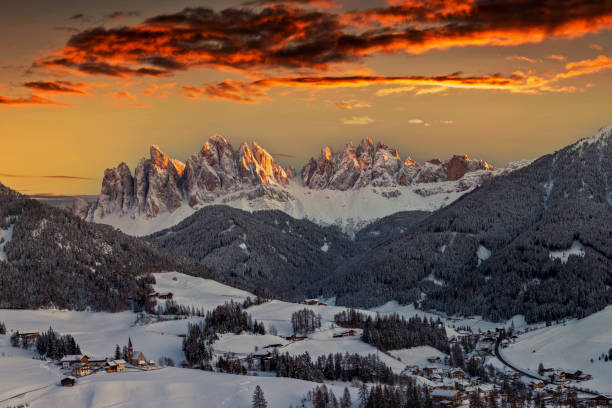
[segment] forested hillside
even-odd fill
[[[207,206],[174,227],[152,235],[146,239],[170,253],[189,257],[202,264],[215,269],[223,282],[253,291],[263,290],[274,296],[292,300],[302,300],[307,294],[317,295],[308,291],[313,283],[322,280],[339,265],[358,253],[358,246],[336,228],[322,227],[307,220],[297,220],[280,211],[260,211],[252,213],[225,206]]]
[[[493,180],[433,214],[397,239],[363,253],[339,267],[333,275],[319,285],[323,293],[337,295],[338,304],[371,307],[393,299],[406,303],[419,300],[421,291],[427,294],[421,305],[455,314],[480,314],[492,320],[506,319],[515,314],[524,314],[528,321],[551,320],[566,316],[584,316],[601,309],[612,300],[612,131],[609,126],[592,137],[553,154],[541,157],[529,166]]]
[[[189,273],[204,276],[210,275],[205,268],[162,253],[148,243],[126,235],[108,226],[89,223],[69,213],[27,198],[0,184],[0,231],[8,232],[0,246],[4,261],[0,261],[0,308],[23,308],[54,307],[81,310],[89,307],[95,310],[115,311],[143,307],[148,291],[147,285],[153,278],[147,273],[168,270],[182,270]]]

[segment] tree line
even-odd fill
[[[373,345],[382,350],[392,350],[427,345],[431,346],[445,353],[449,353],[449,346],[445,328],[443,324],[439,318],[435,321],[426,317],[415,316],[407,319],[397,314],[382,316],[378,315],[374,317],[352,309],[348,311],[342,311],[334,316],[335,323],[342,327],[363,329],[362,340],[367,343]]]

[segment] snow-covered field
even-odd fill
[[[296,405],[304,394],[317,384],[263,375],[258,377],[229,375],[177,368],[167,368],[150,372],[138,371],[114,374],[100,373],[79,380],[75,389],[56,386],[63,373],[55,365],[32,358],[35,352],[10,347],[8,335],[0,338],[0,401],[30,390],[38,390],[6,402],[12,404],[27,402],[31,407],[46,406],[89,407],[120,406],[187,406],[248,407],[255,384],[261,385],[271,407]],[[398,374],[410,365],[427,365],[428,356],[444,358],[444,354],[430,347],[419,347],[383,353],[359,340],[360,334],[338,338],[332,336],[344,330],[332,323],[334,315],[345,308],[334,306],[310,306],[279,301],[272,301],[248,308],[248,313],[265,324],[268,331],[275,329],[279,335],[225,334],[213,345],[217,355],[232,353],[242,356],[272,344],[282,344],[278,352],[294,354],[309,353],[313,358],[330,353],[376,354]],[[116,343],[123,347],[130,337],[135,348],[143,351],[147,358],[158,361],[162,356],[171,357],[177,365],[184,360],[181,335],[186,333],[187,323],[201,318],[164,321],[146,324],[135,324],[137,315],[131,312],[104,313],[45,310],[0,310],[0,318],[10,331],[43,331],[50,327],[63,334],[72,334],[84,353],[95,357],[112,356]],[[540,361],[546,366],[575,371],[579,369],[593,375],[593,379],[582,385],[602,391],[612,390],[612,362],[599,361],[598,356],[612,347],[612,306],[583,320],[571,320],[565,324],[530,331],[504,351],[505,358],[521,367],[536,370]],[[208,310],[231,300],[241,302],[252,294],[205,279],[170,272],[156,275],[155,291],[172,292],[177,303]],[[290,342],[284,338],[293,333],[290,322],[292,313],[306,307],[321,315],[322,327],[305,340]],[[513,322],[517,329],[529,328],[520,316],[503,324],[489,323],[478,317],[460,318],[440,316],[447,326],[448,337],[454,337],[457,333],[453,327],[470,326],[475,331],[507,327]],[[410,306],[389,303],[364,313],[398,313],[406,317],[417,315],[438,318],[439,314],[425,313]],[[341,395],[344,385],[340,384],[334,392]],[[492,359],[496,366],[503,367],[496,359]]]
[[[211,310],[218,306],[230,301],[242,303],[249,295],[253,300],[255,296],[245,291],[227,286],[213,280],[194,277],[176,272],[168,272],[166,273],[157,273],[153,274],[156,280],[155,290],[161,293],[165,293],[169,292],[173,293],[173,300],[180,305],[189,306],[206,310]]]
[[[136,370],[119,373],[100,373],[81,378],[74,387],[60,387],[52,379],[48,387],[5,402],[14,405],[26,402],[31,408],[46,407],[81,408],[86,407],[120,407],[145,408],[158,407],[162,408],[175,407],[250,408],[253,393],[256,386],[261,386],[269,407],[282,407],[297,406],[303,396],[319,384],[294,379],[256,376],[241,376],[168,367],[160,370],[145,372]],[[337,396],[341,396],[345,385],[328,385]],[[357,399],[357,390],[352,388],[353,399]],[[38,387],[30,386],[22,389],[33,389]]]
[[[612,393],[612,361],[599,360],[599,356],[612,348],[612,305],[603,310],[580,320],[574,319],[568,321],[564,324],[555,325],[531,331],[519,337],[519,341],[512,344],[502,352],[504,358],[521,368],[529,369],[536,372],[540,361],[547,368],[560,369],[569,372],[580,370],[593,376],[592,380],[579,383],[580,387],[593,389],[603,392]]]

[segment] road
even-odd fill
[[[511,364],[501,356],[499,349],[502,338],[501,334],[497,340],[495,346],[494,352],[499,361],[511,369],[529,378],[543,381],[546,384],[555,384],[552,381],[543,377],[536,376],[529,372],[516,367]],[[566,388],[574,389],[578,392],[584,393],[596,396],[598,393],[593,392],[584,390],[576,387],[570,386],[566,386]]]
[[[546,380],[545,378],[534,375],[529,372],[525,371],[514,366],[504,359],[499,351],[500,344],[503,337],[500,335],[497,340],[495,346],[495,350],[494,348],[495,355],[499,360],[501,362],[508,367],[513,370],[527,377],[534,379],[543,381],[546,385],[552,383],[550,380]]]

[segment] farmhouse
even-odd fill
[[[431,394],[432,401],[434,402],[441,403],[445,401],[450,401],[454,405],[460,405],[462,398],[462,394],[460,391],[454,390],[439,389],[435,389]]]
[[[36,339],[39,335],[39,333],[37,332],[29,332],[19,333],[18,331],[18,337],[22,339]]]
[[[60,361],[61,366],[62,364],[62,368],[66,369],[83,364],[88,364],[89,360],[88,356],[84,355],[65,355]]]
[[[595,405],[600,406],[608,406],[612,405],[612,398],[604,395],[597,395],[597,396],[590,398],[590,401],[594,403]]]
[[[350,336],[354,336],[356,332],[352,329],[339,333],[333,335],[334,338],[338,338]]]
[[[94,366],[101,367],[106,365],[108,359],[105,357],[88,357],[88,361],[89,365]]]
[[[72,370],[72,375],[76,377],[81,377],[86,376],[90,374],[90,368],[89,364],[86,363],[75,366]]]
[[[118,360],[107,361],[105,371],[111,373],[117,372],[121,372],[126,370],[126,361],[122,359],[118,359]]]
[[[160,293],[158,297],[161,299],[169,300],[173,299],[173,293],[171,292],[167,292],[169,293]]]
[[[463,370],[460,369],[456,369],[451,372],[451,377],[454,378],[464,378],[464,374]]]
[[[76,378],[72,376],[70,376],[63,378],[61,381],[61,385],[65,387],[70,387],[74,386],[76,382]]]

